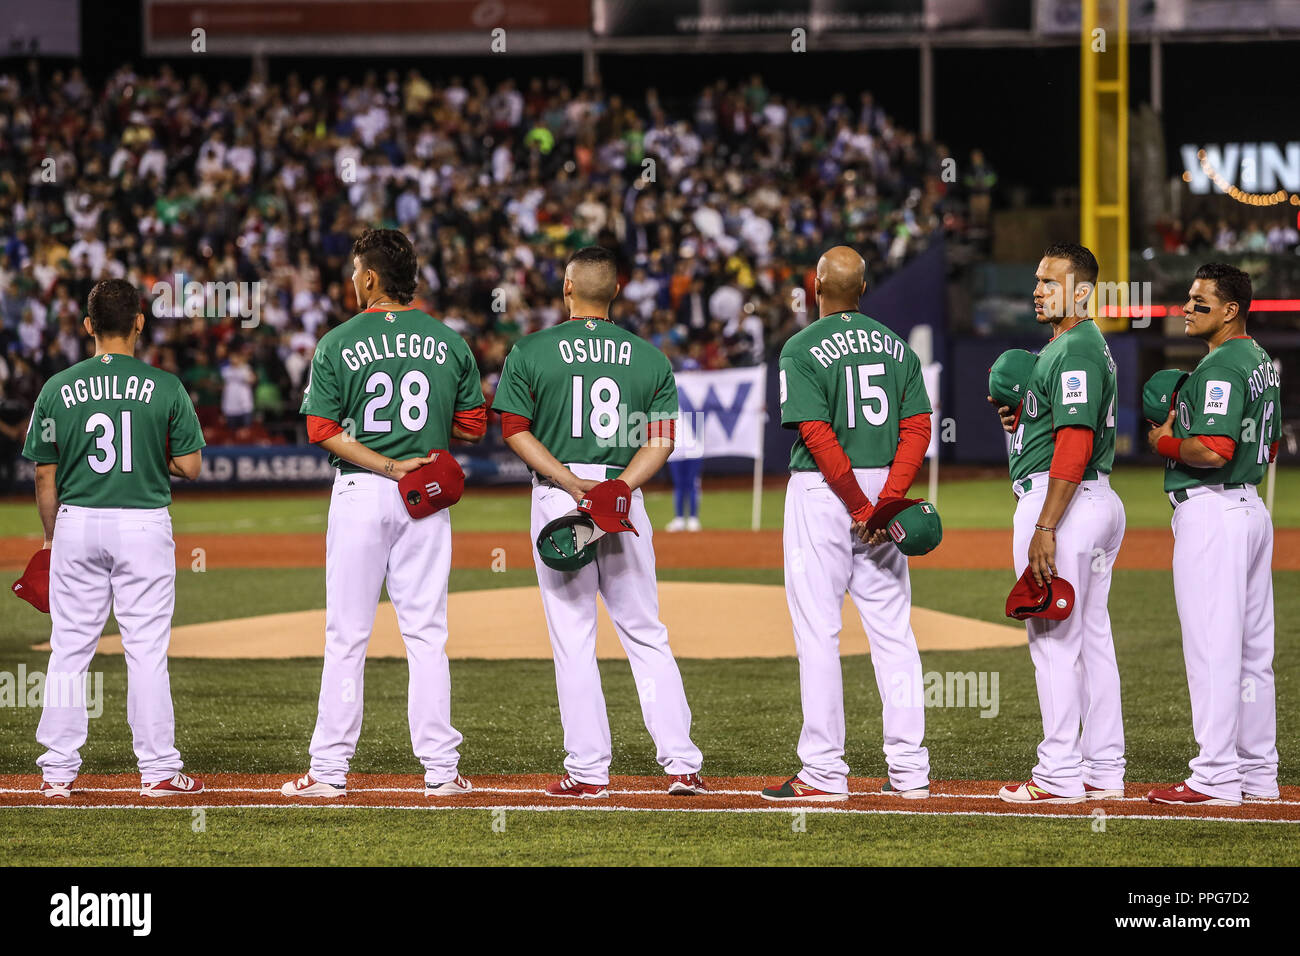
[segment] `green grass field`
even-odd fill
[[[0,809],[0,860],[10,864],[246,864],[250,863],[509,864],[541,863],[819,865],[855,864],[1300,865],[1300,843],[1290,825],[1112,819],[1102,834],[1088,820],[808,815],[806,832],[794,832],[786,813],[509,813],[505,833],[496,833],[487,810],[210,809],[204,832],[192,832],[190,811],[37,809]],[[192,772],[303,772],[319,686],[319,659],[264,660],[174,660],[171,667],[179,746]],[[1161,782],[1182,779],[1194,745],[1171,578],[1166,571],[1118,571],[1110,604],[1124,691],[1129,780]],[[800,721],[797,661],[785,659],[685,660],[681,664],[707,774],[783,776],[793,773]],[[467,774],[556,772],[562,767],[562,740],[551,662],[459,660],[452,663],[454,721],[464,735],[462,770]],[[1024,648],[923,653],[925,670],[997,673],[999,680],[998,714],[988,719],[971,707],[931,708],[927,713],[927,740],[935,779],[1023,779],[1031,767],[1040,730],[1032,667]],[[324,606],[324,577],[321,568],[178,573],[177,624]],[[366,669],[366,719],[353,769],[359,772],[418,773],[406,725],[406,667],[401,660],[375,660]],[[1300,684],[1300,571],[1275,574],[1281,783],[1300,784],[1300,714],[1294,704]],[[312,530],[310,518],[325,502],[319,497],[183,501],[176,506],[177,530],[231,530],[239,515],[280,530]],[[933,570],[912,573],[916,605],[1000,622],[1009,572]],[[884,776],[879,701],[867,656],[845,661],[848,762],[857,776]],[[94,664],[104,675],[106,703],[83,752],[87,774],[134,771],[126,713],[124,659],[106,655]],[[626,663],[601,662],[613,736],[615,774],[658,773]],[[47,656],[30,648],[48,637],[48,618],[11,599],[0,623],[0,671],[43,669]],[[946,524],[996,525],[1010,518],[1004,482],[944,485],[940,498]],[[0,709],[0,773],[35,773],[37,709]],[[456,515],[457,526],[513,527],[524,498],[493,496]],[[660,579],[781,584],[781,570],[663,570]],[[489,572],[453,571],[453,590],[533,584],[532,571]],[[748,496],[738,492],[708,496],[712,526],[747,523]],[[1124,487],[1131,525],[1167,522],[1168,504],[1156,493],[1149,509],[1132,488]],[[5,505],[0,520],[12,534],[22,509]],[[1287,475],[1277,499],[1297,508]],[[776,520],[781,494],[767,495],[767,517]],[[1300,524],[1300,516],[1284,509],[1278,524]]]
[[[300,533],[324,531],[329,497],[327,489],[270,497],[220,498],[179,488],[172,511],[174,531],[179,534],[220,533]],[[945,529],[1000,527],[1009,524],[1014,500],[1007,480],[998,477],[941,483],[938,504]],[[526,530],[528,525],[527,493],[523,488],[476,494],[472,487],[454,510],[454,526],[459,530],[502,531]],[[1124,502],[1128,528],[1169,527],[1171,510],[1167,497],[1161,493],[1162,470],[1154,467],[1127,467],[1116,471],[1112,483]],[[748,529],[751,523],[752,495],[748,489],[710,489],[706,477],[701,514],[706,527],[718,529]],[[1300,526],[1300,470],[1280,468],[1273,520],[1277,526]],[[0,536],[40,536],[39,522],[31,502],[8,500],[0,503]],[[778,530],[782,525],[784,486],[766,488],[762,498],[761,528]],[[662,528],[672,516],[672,492],[657,486],[646,492],[646,506],[655,527]],[[918,482],[913,493],[925,495],[925,484]]]

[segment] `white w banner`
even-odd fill
[[[711,371],[682,371],[675,374],[681,415],[677,431],[677,443],[692,457],[738,457],[762,459],[766,418],[766,365],[759,366]]]

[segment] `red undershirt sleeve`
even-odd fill
[[[504,438],[508,438],[514,435],[531,429],[531,419],[521,415],[509,412],[502,412],[502,433]]]
[[[806,421],[799,424],[800,434],[826,482],[844,504],[854,521],[866,521],[873,509],[852,471],[851,464],[829,423],[821,421]]]
[[[1227,460],[1231,460],[1235,451],[1236,443],[1232,438],[1225,436],[1194,436],[1205,447]]]
[[[343,428],[340,424],[330,419],[308,414],[307,419],[307,427],[309,442],[318,443],[342,432]]]
[[[452,421],[454,426],[463,432],[478,437],[484,435],[487,429],[487,409],[485,404],[476,408],[464,410],[454,413]]]
[[[665,438],[675,441],[675,429],[676,419],[662,419],[650,422],[647,427],[647,437],[651,439],[656,438]]]
[[[931,430],[931,413],[920,413],[903,419],[899,424],[900,436],[895,457],[878,500],[906,496],[921,467],[930,442]]]
[[[1082,480],[1093,451],[1094,435],[1091,429],[1081,426],[1066,426],[1056,429],[1054,436],[1054,448],[1049,477],[1061,479],[1077,484]]]

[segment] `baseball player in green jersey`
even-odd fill
[[[1072,585],[1076,602],[1066,618],[1025,617],[1043,724],[1043,738],[1030,780],[1002,788],[999,797],[1012,803],[1069,803],[1122,797],[1125,762],[1119,678],[1108,612],[1108,594],[1125,527],[1123,504],[1108,483],[1115,451],[1116,366],[1100,331],[1087,314],[1100,267],[1090,250],[1074,243],[1057,243],[1046,249],[1036,271],[1035,312],[1039,324],[1051,324],[1053,337],[1035,359],[1018,408],[1003,403],[998,410],[1010,434],[1009,467],[1017,503],[1014,518],[1013,559],[1017,575],[1030,577],[1040,587],[1058,577]]]
[[[869,638],[872,663],[881,700],[890,792],[914,799],[929,796],[929,758],[924,745],[924,705],[920,659],[910,621],[910,581],[907,559],[881,531],[872,533],[865,527],[877,502],[906,495],[929,445],[931,410],[918,358],[899,335],[857,310],[864,287],[865,262],[852,248],[841,246],[830,249],[818,262],[815,286],[820,318],[792,337],[781,350],[779,375],[782,424],[801,432],[792,451],[783,525],[785,584],[799,662],[803,725],[797,751],[803,767],[795,777],[762,792],[768,800],[834,801],[848,798],[848,764],[844,761],[845,725],[839,639],[845,593],[851,594]]]
[[[345,794],[347,772],[358,741],[362,719],[365,654],[385,581],[405,643],[409,670],[408,712],[413,750],[423,766],[427,795],[441,797],[470,792],[471,784],[458,773],[460,735],[451,725],[446,606],[451,557],[451,522],[447,506],[460,498],[464,475],[447,449],[452,438],[478,442],[486,431],[486,414],[476,362],[463,338],[435,318],[410,306],[417,282],[417,259],[408,237],[396,230],[367,230],[353,247],[353,285],[363,311],[319,339],[300,411],[307,416],[309,438],[328,452],[337,472],[330,503],[326,543],[326,643],[316,727],[310,744],[311,770],[281,789],[289,797],[333,797]],[[420,478],[408,492],[398,484]]]
[[[203,435],[188,394],[177,377],[134,358],[134,346],[145,325],[137,289],[123,279],[98,282],[89,295],[85,330],[95,338],[95,355],[49,378],[38,395],[26,439],[23,456],[36,463],[36,497],[47,548],[51,549],[48,581],[52,647],[37,741],[48,749],[37,761],[43,773],[42,793],[49,798],[69,798],[81,765],[80,751],[89,730],[83,687],[111,606],[121,631],[128,676],[127,714],[145,796],[160,797],[201,791],[203,783],[181,772],[182,762],[174,742],[174,718],[166,658],[175,596],[175,556],[169,507],[171,499],[170,475],[194,480],[200,473]]]
[[[701,753],[690,738],[691,712],[659,612],[652,533],[640,486],[661,469],[672,449],[678,397],[670,362],[658,348],[610,322],[607,312],[619,288],[614,256],[604,248],[590,247],[573,254],[566,267],[563,293],[570,320],[524,337],[510,350],[492,406],[501,413],[506,443],[533,472],[531,523],[533,540],[548,523],[570,511],[599,483],[615,485],[634,533],[609,534],[598,541],[595,559],[574,571],[552,570],[535,551],[536,570],[553,651],[566,757],[564,776],[545,790],[556,797],[607,798],[612,745],[596,656],[597,594],[601,595],[631,664],[646,726],[655,744],[658,761],[670,778],[669,793],[687,795],[702,793]]]
[[[1252,299],[1251,277],[1231,265],[1209,264],[1198,269],[1184,308],[1186,335],[1203,340],[1210,349],[1181,386],[1167,420],[1149,433],[1150,448],[1167,459],[1164,487],[1173,506],[1173,574],[1198,754],[1190,763],[1191,775],[1184,782],[1149,793],[1151,802],[1181,805],[1236,805],[1244,800],[1273,800],[1279,798],[1274,675],[1274,616],[1271,572],[1273,533],[1270,517],[1256,490],[1277,451],[1281,411],[1279,374],[1270,357],[1245,330]]]

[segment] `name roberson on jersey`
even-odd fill
[[[803,421],[822,421],[830,423],[853,468],[886,467],[892,462],[897,451],[900,420],[931,411],[917,355],[886,326],[859,312],[841,312],[822,317],[791,337],[781,350],[779,375],[782,425],[795,428]],[[792,448],[790,466],[793,471],[816,470],[816,464],[801,437]]]

